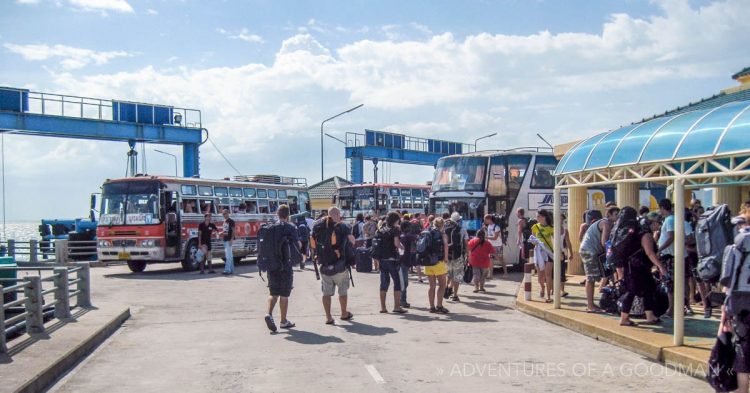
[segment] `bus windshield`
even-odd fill
[[[104,225],[128,225],[159,224],[159,209],[158,182],[143,182],[124,182],[105,184],[103,188],[100,223]]]
[[[442,159],[438,162],[432,187],[432,191],[483,191],[484,187],[487,159],[482,157],[448,157]]]

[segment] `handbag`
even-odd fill
[[[467,263],[466,262],[464,269],[463,281],[467,284],[471,284],[473,279],[473,267]]]
[[[733,368],[733,365],[736,354],[734,345],[732,341],[732,334],[727,332],[722,332],[717,338],[710,355],[708,362],[708,368],[706,376],[708,383],[718,392],[728,392],[736,390],[738,387],[737,375]]]

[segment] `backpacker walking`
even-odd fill
[[[277,211],[278,223],[272,224],[264,224],[259,235],[259,246],[258,267],[261,272],[267,272],[269,295],[267,302],[267,313],[264,319],[268,328],[274,333],[277,329],[272,315],[277,301],[280,306],[280,327],[286,329],[294,327],[294,323],[287,319],[288,301],[292,288],[293,280],[293,264],[299,262],[295,259],[302,260],[299,250],[301,246],[298,236],[296,227],[288,221],[290,209],[287,205],[280,205]]]
[[[398,250],[403,250],[404,248],[400,241],[401,232],[399,227],[400,215],[396,212],[391,212],[387,215],[385,225],[378,230],[373,241],[372,253],[380,262],[380,291],[379,295],[381,308],[379,313],[387,313],[386,302],[386,296],[392,279],[394,292],[393,291],[394,300],[393,313],[406,313],[407,311],[401,307],[401,289],[400,266],[399,255]]]
[[[425,267],[424,272],[429,281],[428,298],[431,313],[448,313],[449,311],[443,305],[443,298],[446,288],[446,281],[448,253],[448,241],[447,237],[443,231],[444,227],[444,222],[442,218],[438,217],[433,220],[433,226],[422,232],[418,241],[417,249],[418,253],[419,263]]]
[[[320,266],[322,288],[322,301],[326,317],[326,324],[333,325],[335,322],[331,313],[331,299],[338,289],[339,302],[341,309],[341,320],[349,320],[353,318],[353,314],[347,310],[348,291],[350,283],[350,272],[348,272],[347,247],[353,249],[355,241],[348,226],[341,221],[340,210],[336,207],[331,207],[328,211],[327,217],[322,218],[315,223],[312,230],[311,245],[314,249]]]

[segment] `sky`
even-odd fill
[[[39,92],[153,103],[201,110],[203,125],[223,154],[243,174],[267,173],[307,178],[310,185],[320,180],[320,121],[362,103],[361,108],[325,124],[326,132],[340,138],[369,129],[470,143],[478,137],[497,132],[497,136],[480,141],[480,150],[542,145],[537,132],[554,144],[576,140],[699,100],[736,84],[730,75],[750,65],[748,42],[750,0],[700,1],[677,0],[459,1],[359,1],[37,0],[3,0],[0,4],[0,84]],[[103,180],[125,175],[127,144],[5,134],[4,149],[7,220],[85,217],[90,193],[98,192]],[[211,144],[204,144],[200,149],[202,178],[221,178],[237,174]],[[179,146],[146,145],[146,171],[150,174],[174,174],[174,158],[152,151],[156,148],[182,157]],[[380,165],[390,181],[422,183],[433,179],[431,166]],[[324,158],[325,176],[347,176],[343,144],[326,137]],[[365,163],[365,181],[372,181],[372,164]]]

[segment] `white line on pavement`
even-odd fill
[[[365,367],[371,376],[375,381],[378,384],[383,384],[386,382],[377,370],[373,365],[367,364]]]

